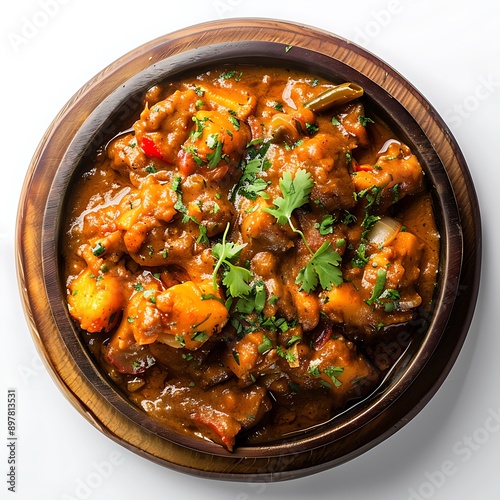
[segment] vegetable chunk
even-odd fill
[[[91,269],[87,268],[75,279],[70,282],[68,288],[68,300],[69,312],[79,323],[81,328],[90,332],[110,331],[116,324],[119,319],[124,303],[123,287],[118,279],[108,274],[96,276]]]
[[[174,286],[159,294],[156,299],[157,308],[162,314],[165,329],[158,339],[160,341],[176,347],[184,347],[188,349],[197,349],[213,335],[221,331],[228,319],[228,312],[224,305],[217,299],[216,292],[209,283],[196,284],[189,281]]]

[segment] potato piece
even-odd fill
[[[166,343],[174,347],[184,347],[188,349],[195,350],[213,335],[220,332],[228,319],[228,312],[225,306],[215,298],[203,298],[212,296],[218,297],[217,293],[209,283],[202,283],[198,285],[191,281],[174,286],[157,295],[156,302],[158,308],[162,314],[165,328],[162,334],[158,336],[158,341]]]
[[[199,110],[193,118],[197,126],[182,146],[180,171],[186,175],[194,173],[200,165],[205,164],[211,171],[219,166],[223,168],[228,166],[236,166],[239,162],[247,144],[251,137],[250,131],[247,124],[239,121],[229,113],[204,110]]]
[[[216,89],[204,83],[198,87],[203,91],[203,100],[213,107],[219,112],[228,111],[234,112],[238,119],[244,120],[253,113],[257,104],[257,99],[250,91],[240,84],[238,88],[231,89],[227,85],[224,89],[218,88]]]
[[[345,282],[339,286],[333,287],[330,291],[326,292],[323,301],[322,309],[331,319],[335,323],[344,323],[357,325],[362,324],[367,316],[371,318],[370,307],[364,303],[361,295],[351,283]]]
[[[92,333],[111,330],[115,325],[119,318],[119,314],[123,308],[124,299],[123,295],[122,286],[119,280],[110,274],[103,274],[95,275],[90,268],[86,268],[78,277],[70,282],[68,288],[68,299],[69,311],[72,317],[79,323],[81,328]]]

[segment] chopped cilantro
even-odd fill
[[[246,162],[244,164],[244,171],[242,176],[239,181],[238,186],[234,192],[246,197],[251,200],[255,200],[260,196],[266,199],[270,197],[265,191],[269,183],[257,175],[271,167],[271,163],[265,158],[270,142],[267,142],[258,149],[252,145],[248,145]]]
[[[393,199],[394,203],[397,203],[399,200],[399,184],[394,184],[394,185],[391,189],[391,190],[393,194]]]
[[[262,355],[266,353],[273,348],[273,346],[272,342],[268,337],[264,335],[262,343],[258,346],[258,353]]]
[[[281,346],[276,346],[276,351],[279,356],[285,359],[288,363],[292,363],[296,361],[296,356],[291,352],[285,349],[285,350],[280,347]]]
[[[236,131],[239,131],[240,129],[240,121],[235,117],[231,115],[230,114],[229,118],[228,118],[231,123]]]
[[[233,357],[235,360],[238,366],[239,364],[240,366],[240,357],[238,352],[233,350],[232,353]]]
[[[214,169],[218,165],[222,158],[222,154],[223,142],[218,139],[218,134],[210,134],[206,141],[208,146],[214,151],[207,155],[208,165],[210,169]]]
[[[323,373],[329,377],[332,381],[335,387],[339,387],[343,384],[342,383],[338,378],[344,372],[344,368],[336,366],[331,366],[333,367],[328,367],[323,369]]]
[[[201,224],[197,227],[199,227],[199,235],[196,241],[198,243],[204,244],[207,245],[209,244],[209,240],[207,234],[207,227]]]
[[[196,341],[201,343],[205,342],[208,338],[208,336],[206,332],[204,331],[197,331],[191,336],[191,340],[194,341]]]
[[[198,139],[203,134],[204,124],[208,119],[206,116],[203,120],[198,119],[196,116],[193,116],[192,119],[195,123],[196,125],[195,129],[190,132],[190,137],[193,139]]]
[[[320,235],[325,236],[333,233],[333,224],[334,224],[336,220],[334,216],[329,214],[328,214],[323,217],[323,219],[321,223],[317,223],[315,224],[315,228],[319,230]]]
[[[382,217],[370,213],[374,205],[380,204],[382,192],[383,188],[378,186],[374,185],[354,194],[355,201],[358,201],[363,198],[367,201],[367,203],[364,209],[364,217],[361,225],[365,230],[362,235],[362,241],[366,241],[366,235],[374,224]]]
[[[308,373],[314,376],[320,377],[321,373],[318,366],[316,365],[314,366],[310,366],[308,370]]]
[[[220,78],[225,79],[230,79],[236,76],[237,75],[237,71],[235,70],[229,70],[222,73],[221,72]]]
[[[312,135],[318,132],[319,131],[319,127],[315,124],[307,123],[304,125],[306,126],[306,130],[309,135]]]
[[[359,121],[362,126],[365,127],[369,123],[375,123],[371,118],[364,116],[360,115],[358,118]]]
[[[301,341],[302,340],[302,336],[298,335],[293,335],[287,343],[287,347],[290,347],[297,342]]]
[[[357,268],[361,268],[365,267],[368,262],[369,258],[366,255],[366,251],[367,247],[365,243],[360,243],[351,262],[352,266]]]
[[[92,250],[93,255],[95,256],[99,256],[103,254],[106,250],[106,248],[100,243],[102,242],[98,242],[94,247]]]
[[[366,300],[367,305],[371,305],[379,299],[384,290],[386,279],[387,272],[383,269],[379,269],[377,273],[376,283],[375,284],[370,298]]]
[[[222,283],[227,287],[229,294],[233,297],[242,297],[249,293],[251,289],[249,283],[252,277],[252,273],[247,269],[233,264],[232,261],[236,259],[245,245],[237,245],[231,242],[226,241],[227,234],[229,230],[230,224],[228,223],[221,242],[212,247],[212,253],[217,260],[213,275],[213,285],[214,289],[218,289],[217,280],[218,270],[223,266],[224,270]]]

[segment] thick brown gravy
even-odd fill
[[[333,84],[309,74],[277,68],[223,67],[194,77],[153,87],[145,96],[144,108],[130,132],[121,135],[97,152],[94,164],[78,181],[69,204],[71,211],[63,244],[69,310],[98,363],[129,399],[159,422],[176,431],[212,440],[231,450],[241,442],[267,442],[326,421],[372,392],[408,345],[431,307],[438,269],[439,239],[424,175],[416,156],[378,118],[365,109],[362,96],[340,103]],[[310,105],[317,96],[326,108]],[[395,343],[400,351],[386,348]]]

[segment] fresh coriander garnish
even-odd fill
[[[257,176],[262,172],[270,168],[271,164],[265,157],[271,142],[264,143],[260,142],[247,145],[247,156],[242,177],[240,179],[237,187],[234,192],[246,197],[251,200],[256,200],[259,196],[265,199],[269,199],[269,195],[265,192],[269,182]],[[262,144],[259,149],[255,148],[255,144]]]
[[[319,131],[319,127],[315,124],[307,123],[305,125],[307,133],[310,135],[312,135],[318,132]]]
[[[236,131],[239,131],[240,129],[240,121],[234,116],[230,115],[228,118],[228,119],[231,123]]]
[[[222,158],[222,154],[223,142],[219,140],[218,134],[210,134],[206,141],[208,146],[214,151],[207,155],[208,165],[210,169],[214,169],[218,165]]]
[[[316,289],[318,282],[324,290],[331,290],[332,284],[338,286],[343,282],[342,273],[339,267],[341,260],[340,255],[334,250],[329,242],[324,242],[322,245],[312,257],[306,266],[299,271],[296,280],[296,284],[302,285],[300,288],[308,293]]]
[[[315,228],[319,231],[320,235],[325,236],[333,233],[333,224],[334,224],[336,220],[334,216],[329,214],[325,215],[320,223],[315,224]]]
[[[366,255],[366,251],[367,247],[365,243],[360,243],[355,252],[355,254],[351,262],[352,266],[358,268],[364,268],[368,262],[369,258]]]
[[[92,250],[93,255],[95,256],[99,256],[103,254],[106,250],[105,246],[102,245],[101,242],[98,242],[94,247]]]
[[[283,358],[289,363],[293,363],[297,360],[295,354],[290,351],[283,349],[279,346],[276,346],[276,351],[279,356]]]
[[[367,305],[371,305],[379,299],[384,290],[386,279],[387,272],[383,269],[378,269],[377,276],[374,288],[373,289],[372,294],[370,298],[366,300]]]
[[[364,217],[361,225],[365,230],[362,235],[361,240],[364,241],[366,240],[366,236],[371,228],[381,217],[372,214],[371,211],[374,205],[380,204],[383,187],[377,186],[372,186],[354,194],[355,201],[359,201],[362,197],[366,199],[367,203],[364,209]]]
[[[335,387],[339,387],[343,384],[342,383],[338,378],[344,372],[344,368],[336,366],[331,366],[333,367],[328,367],[323,369],[323,373],[329,377],[332,381]]]
[[[231,242],[226,241],[227,234],[231,225],[228,223],[224,232],[221,243],[218,243],[212,247],[212,254],[218,259],[215,266],[213,276],[213,286],[216,291],[218,289],[217,278],[218,272],[222,265],[224,270],[222,283],[228,288],[229,294],[233,297],[243,297],[251,291],[249,283],[252,278],[252,274],[248,269],[235,265],[231,262],[238,258],[241,251],[246,245],[237,245]]]
[[[258,346],[258,353],[262,355],[266,353],[273,348],[273,346],[272,342],[268,337],[264,335],[262,343]]]
[[[359,121],[362,126],[365,127],[369,123],[375,123],[371,118],[364,116],[360,115],[358,118]]]
[[[191,340],[194,341],[196,341],[201,343],[205,342],[208,338],[208,336],[206,332],[204,331],[197,331],[191,336]]]
[[[314,183],[309,172],[302,169],[298,169],[293,180],[290,172],[285,172],[279,182],[279,186],[283,196],[275,199],[274,203],[275,207],[268,207],[264,208],[265,211],[276,217],[279,224],[283,225],[288,222],[294,231],[298,231],[293,226],[291,220],[291,216],[294,210],[301,207],[309,201],[309,196],[313,187]]]

